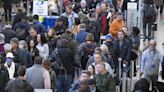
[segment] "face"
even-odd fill
[[[95,54],[94,57],[95,63],[100,63],[101,62],[101,58],[100,54]]]
[[[98,64],[97,66],[96,64],[96,69],[98,74],[99,74],[105,70],[103,69],[105,69],[103,65]]]
[[[101,7],[96,7],[96,13],[99,14],[101,13]]]
[[[50,29],[48,32],[48,36],[51,37],[53,34],[52,30]]]
[[[21,43],[19,43],[19,48],[22,49],[24,48],[24,45]]]
[[[34,47],[35,45],[34,41],[32,39],[30,42],[30,47]]]
[[[69,14],[71,14],[72,10],[68,7],[66,7],[66,12]]]
[[[37,41],[40,42],[41,42],[41,35],[39,33],[37,36]]]
[[[103,55],[107,53],[107,50],[105,48],[101,48],[102,52]]]
[[[83,73],[82,72],[80,80],[86,81],[84,80],[89,80],[89,76],[87,74]]]
[[[87,84],[82,84],[80,85],[81,91],[86,91],[87,87]]]
[[[36,37],[37,36],[37,32],[32,28],[31,29],[29,32],[30,36],[32,37]]]
[[[11,47],[12,49],[17,47],[17,44],[11,41],[11,43],[10,41]]]
[[[81,3],[80,6],[81,4],[81,8],[86,8],[86,3]]]
[[[119,40],[123,40],[124,38],[124,33],[122,32],[118,32],[118,38]]]
[[[123,16],[122,15],[118,15],[117,18],[118,21],[122,21],[123,20]]]
[[[151,50],[155,50],[156,48],[156,42],[152,40],[151,42],[150,40],[150,48]]]
[[[93,90],[96,88],[96,85],[89,85],[89,87],[92,91]]]
[[[90,66],[92,65],[88,66],[88,70],[92,75],[94,71],[94,70],[92,66]]]

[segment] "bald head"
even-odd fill
[[[151,41],[150,39],[150,48],[151,50],[155,50],[156,48],[157,43],[156,42],[153,38]]]

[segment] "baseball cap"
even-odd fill
[[[6,54],[6,58],[14,58],[14,57],[13,53],[9,52]]]

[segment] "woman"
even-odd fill
[[[50,61],[48,60],[43,60],[43,67],[49,71],[51,82],[51,90],[52,88],[53,92],[56,92],[56,85],[55,87],[56,79],[56,73],[52,70],[50,65],[51,65]]]
[[[37,48],[36,47],[36,42],[35,44],[34,39],[33,41],[31,38],[30,43],[28,47],[28,50],[30,53],[32,57],[33,62],[35,60],[33,59],[37,56],[39,56],[39,52]]]
[[[95,75],[95,67],[93,65],[89,65],[87,70],[89,71],[91,75],[90,78],[91,79],[93,79]]]
[[[51,28],[47,30],[46,37],[49,48],[49,52],[51,53],[56,47],[57,40],[57,36],[55,32],[56,31]]]
[[[47,59],[49,55],[49,47],[47,43],[46,37],[43,35],[39,34],[37,35],[37,39],[38,45],[37,43],[36,47],[39,51],[39,55],[44,59]]]

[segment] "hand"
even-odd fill
[[[119,60],[121,63],[122,59],[123,58],[118,58],[118,62]]]
[[[128,62],[126,61],[122,62],[125,64],[128,64]]]

